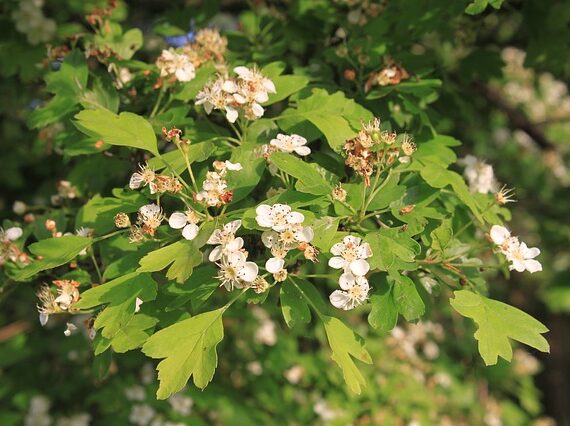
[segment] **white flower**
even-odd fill
[[[227,119],[230,123],[234,123],[237,119],[239,114],[237,110],[233,105],[235,101],[232,95],[237,89],[237,87],[233,81],[224,79],[222,76],[216,80],[208,83],[207,83],[197,95],[195,103],[197,105],[203,105],[207,114],[210,114],[214,109],[221,110],[225,110]]]
[[[187,82],[193,80],[195,77],[195,68],[190,59],[187,55],[177,53],[172,49],[167,50],[163,50],[156,63],[160,70],[160,76],[165,77],[173,74],[179,82]]]
[[[67,338],[68,337],[74,332],[78,329],[77,328],[73,323],[66,323],[66,331],[65,329],[64,334]]]
[[[540,254],[540,250],[536,247],[530,248],[523,242],[519,242],[518,238],[512,235],[508,229],[502,226],[495,225],[491,228],[490,235],[493,242],[498,245],[501,251],[511,263],[508,269],[520,272],[527,270],[532,273],[542,271],[542,265],[536,260],[533,259]]]
[[[302,213],[292,211],[290,206],[282,204],[275,204],[271,206],[263,204],[256,207],[256,220],[259,225],[266,228],[270,228],[278,232],[282,232],[288,229],[293,225],[301,224],[304,220],[304,217]]]
[[[250,283],[254,281],[258,273],[258,266],[253,262],[246,261],[246,255],[241,251],[234,251],[236,252],[231,252],[226,256],[222,257],[218,265],[220,269],[218,276],[218,278],[229,292],[235,288],[242,288],[244,283]]]
[[[219,260],[223,255],[240,250],[243,246],[244,240],[240,237],[235,238],[235,234],[241,226],[241,220],[236,220],[226,224],[222,229],[215,229],[206,244],[219,245],[213,249],[209,256],[209,261],[215,262]]]
[[[154,231],[159,227],[164,217],[162,210],[159,205],[153,204],[148,204],[141,207],[138,212],[138,221],[143,224],[144,231],[154,236]]]
[[[269,79],[263,76],[256,68],[250,69],[244,66],[239,66],[234,68],[234,72],[244,81],[250,83],[255,86],[257,90],[261,92],[272,93],[276,93],[276,89],[274,83]]]
[[[141,426],[147,426],[154,417],[156,413],[154,409],[150,405],[146,404],[137,404],[133,405],[129,416],[129,421],[133,424]]]
[[[290,153],[294,152],[301,156],[305,156],[311,153],[310,147],[305,146],[307,141],[304,137],[294,134],[292,135],[278,134],[275,139],[270,140],[270,145],[274,146],[279,150],[283,152]]]
[[[146,397],[146,395],[145,388],[139,385],[134,385],[127,388],[125,388],[124,392],[127,399],[131,401],[144,401]]]
[[[368,298],[368,294],[370,289],[368,281],[364,276],[355,276],[350,273],[343,273],[339,280],[339,284],[342,290],[335,290],[330,296],[330,301],[332,305],[340,309],[348,310],[353,309],[361,304]]]
[[[14,213],[20,216],[24,215],[26,212],[28,208],[26,204],[22,201],[17,200],[17,201],[14,202],[13,205],[12,209]]]
[[[189,210],[184,213],[180,212],[175,212],[170,216],[169,221],[169,226],[174,229],[182,229],[182,236],[187,240],[193,240],[197,236],[199,232],[199,227],[195,224],[198,222],[198,218],[195,212],[191,210]]]
[[[350,272],[357,276],[363,276],[369,271],[370,267],[366,259],[372,255],[371,249],[368,243],[361,243],[361,238],[353,236],[345,236],[342,243],[337,243],[332,246],[331,251],[334,256],[329,260],[329,266],[336,269],[344,269],[345,274],[346,273]]]
[[[498,188],[498,184],[496,180],[492,166],[477,158],[471,155],[467,155],[461,161],[465,166],[464,174],[468,182],[471,191],[476,192],[483,193],[496,192]]]
[[[193,399],[187,396],[178,393],[169,397],[168,400],[173,410],[180,415],[187,416],[191,413],[192,407],[194,403]]]
[[[133,173],[130,179],[129,184],[129,189],[137,189],[143,186],[150,185],[151,193],[154,193],[155,188],[152,184],[156,178],[156,174],[153,169],[150,168],[146,165],[139,165],[140,171]]]
[[[542,271],[542,267],[541,263],[533,259],[540,254],[540,250],[536,247],[528,248],[524,242],[520,242],[519,244],[511,247],[510,248],[506,255],[507,259],[512,263],[509,267],[510,270],[515,270],[518,272],[523,272],[526,270],[532,273]]]
[[[4,231],[1,227],[0,230],[0,241],[7,242],[14,241],[20,238],[23,234],[23,232],[22,228],[16,227],[11,227],[5,230]]]

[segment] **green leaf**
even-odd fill
[[[188,102],[194,99],[198,93],[205,85],[216,70],[212,64],[208,64],[199,68],[196,72],[196,75],[194,79],[188,82],[183,84],[181,89],[178,93],[174,94],[173,99],[181,100],[183,102]]]
[[[272,80],[276,88],[276,94],[269,94],[269,100],[263,104],[266,105],[270,105],[285,99],[291,95],[299,91],[308,85],[309,81],[307,77],[303,76],[293,75],[281,75],[276,77],[272,78]]]
[[[452,307],[460,314],[474,320],[478,327],[475,337],[478,341],[479,351],[486,365],[493,365],[497,363],[499,356],[508,361],[512,360],[512,349],[509,339],[515,340],[530,346],[542,352],[550,352],[549,344],[541,334],[546,333],[549,329],[540,322],[524,312],[516,308],[501,302],[493,300],[467,290],[454,291],[455,298],[450,300]]]
[[[78,129],[89,136],[101,138],[105,143],[112,145],[133,147],[146,150],[158,156],[157,138],[150,123],[142,117],[136,114],[129,112],[123,112],[118,115],[104,109],[97,110],[83,110],[75,116],[75,124]]]
[[[293,132],[297,126],[306,121],[310,122],[320,130],[333,150],[339,151],[346,140],[352,138],[360,127],[360,120],[368,121],[372,119],[372,113],[352,100],[345,97],[344,93],[338,92],[331,95],[323,89],[313,89],[312,95],[297,102],[297,108],[290,108],[284,111],[277,119],[280,127],[285,131]]]
[[[204,389],[212,379],[217,365],[216,345],[222,341],[224,334],[223,330],[222,317],[225,307],[217,310],[204,313],[177,323],[157,332],[147,340],[142,349],[143,353],[152,358],[164,358],[157,367],[160,384],[157,393],[157,399],[165,399],[183,388],[192,375],[195,386]]]
[[[453,232],[451,224],[451,221],[448,219],[443,221],[441,225],[433,231],[430,234],[432,241],[431,247],[436,251],[441,253],[445,258],[445,250],[450,243],[453,237]]]
[[[270,160],[277,168],[294,177],[298,180],[296,187],[299,191],[316,195],[326,195],[332,193],[332,188],[329,183],[317,170],[315,165],[311,163],[306,163],[290,154],[278,152],[271,155]]]
[[[202,255],[197,246],[195,241],[181,240],[149,253],[140,260],[139,265],[138,272],[153,272],[160,271],[171,265],[166,274],[166,278],[175,280],[179,283],[183,283],[192,273],[194,267],[198,265],[202,262]]]
[[[83,250],[89,247],[93,243],[91,238],[70,235],[57,238],[49,238],[30,245],[29,250],[33,255],[42,257],[42,259],[34,261],[19,271],[15,274],[15,280],[24,280],[29,278],[41,271],[55,268],[71,261]]]
[[[416,286],[412,279],[404,275],[396,274],[388,277],[388,281],[392,283],[393,287],[393,297],[394,303],[399,313],[408,321],[416,320],[422,316],[425,312],[425,305],[420,295],[419,294]]]
[[[86,89],[88,78],[88,70],[86,61],[82,52],[78,49],[74,49],[71,53],[67,55],[59,70],[50,72],[46,78],[46,90],[56,95],[45,106],[35,110],[31,113],[28,121],[28,125],[33,128],[40,128],[46,126],[59,120],[76,109],[81,93]]]
[[[256,156],[254,151],[258,148],[258,145],[247,143],[233,150],[230,160],[234,163],[239,163],[243,165],[243,170],[228,173],[227,180],[230,189],[233,190],[233,202],[235,203],[245,198],[253,191],[260,181],[265,169],[265,160]]]
[[[389,332],[396,326],[398,318],[398,309],[394,301],[393,294],[393,283],[388,283],[383,290],[375,292],[370,298],[371,310],[368,319],[369,324],[375,329],[383,333]]]
[[[210,264],[196,268],[188,279],[181,285],[176,283],[172,283],[166,287],[166,292],[172,295],[175,299],[167,305],[166,311],[171,311],[179,308],[190,302],[193,309],[197,309],[212,295],[215,290],[219,288],[220,283],[217,277],[218,270],[214,265]]]
[[[433,163],[429,163],[420,169],[420,173],[423,179],[431,186],[435,188],[443,188],[450,185],[459,199],[468,206],[477,219],[481,222],[484,222],[483,218],[479,210],[478,206],[463,179],[460,175],[455,172],[448,170],[440,165]]]
[[[303,295],[296,285],[288,280],[283,283],[280,292],[280,296],[282,313],[287,325],[291,328],[299,324],[309,324],[311,317],[310,310]]]
[[[317,218],[311,225],[314,232],[314,238],[311,243],[319,249],[324,252],[328,252],[333,244],[333,240],[337,232],[340,219],[327,216]]]
[[[371,269],[377,269],[383,271],[389,271],[393,272],[403,270],[414,270],[418,268],[414,258],[420,253],[420,244],[397,228],[390,229],[381,229],[375,233],[368,234],[365,239],[370,245],[372,252],[372,256],[368,259]]]
[[[323,315],[321,317],[323,321],[329,344],[333,353],[332,358],[339,366],[342,370],[344,378],[351,391],[357,394],[361,394],[361,389],[366,383],[364,378],[353,361],[353,357],[368,364],[372,363],[371,357],[365,347],[364,340],[337,318]]]

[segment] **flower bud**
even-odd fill
[[[45,222],[45,227],[48,231],[52,231],[56,230],[57,225],[55,221],[51,219],[47,219]]]
[[[27,210],[27,206],[24,202],[20,201],[15,201],[13,205],[13,212],[18,215],[20,216],[25,214]]]
[[[131,226],[131,224],[129,216],[125,213],[122,213],[122,212],[115,215],[114,220],[115,226],[118,228],[127,228]]]
[[[341,202],[345,202],[347,195],[347,191],[339,184],[333,189],[332,194],[333,199]]]
[[[354,81],[356,78],[356,73],[354,69],[346,69],[343,74],[344,78],[349,81]]]

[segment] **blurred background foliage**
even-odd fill
[[[277,300],[264,306],[273,306],[274,312],[244,305],[225,319],[227,335],[219,351],[226,361],[205,393],[190,389],[165,401],[155,401],[155,370],[136,350],[114,360],[109,353],[94,362],[90,347],[80,333],[64,340],[59,329],[41,329],[36,319],[34,285],[15,286],[0,275],[0,424],[71,425],[273,424],[516,425],[570,424],[568,314],[570,310],[570,221],[570,175],[567,168],[570,146],[570,99],[567,83],[570,73],[570,2],[553,0],[495,1],[397,0],[172,1],[119,2],[111,18],[127,28],[141,28],[145,43],[134,58],[152,61],[166,44],[165,37],[213,24],[228,37],[230,53],[253,62],[283,61],[297,74],[308,75],[315,85],[341,90],[396,127],[417,134],[433,129],[461,140],[460,155],[473,154],[493,165],[500,181],[517,190],[512,227],[527,238],[529,245],[541,247],[542,274],[491,278],[490,293],[531,313],[550,328],[551,353],[543,356],[517,349],[513,363],[483,368],[466,322],[451,314],[445,303],[419,324],[399,327],[387,335],[375,334],[362,318],[351,325],[367,338],[375,364],[364,369],[370,384],[360,397],[347,393],[337,370],[331,369],[329,356],[311,336],[319,331],[274,331],[282,327]],[[44,212],[65,179],[77,187],[77,198],[67,208],[79,208],[84,191],[105,193],[130,172],[118,160],[70,152],[60,140],[58,123],[30,131],[29,114],[47,98],[42,77],[59,64],[58,50],[75,43],[78,35],[92,32],[84,17],[105,2],[93,0],[6,0],[0,6],[0,93],[2,97],[0,129],[1,168],[0,216],[5,227],[20,219],[13,202],[24,201],[32,212]],[[85,162],[97,162],[98,176],[85,176]]]

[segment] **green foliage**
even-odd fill
[[[157,398],[164,399],[183,388],[191,376],[194,384],[201,389],[205,388],[212,379],[218,361],[216,347],[222,340],[224,335],[222,320],[222,316],[226,308],[222,308],[214,311],[207,312],[179,322],[156,333],[144,344],[142,351],[148,356],[154,358],[164,358],[158,365],[160,385],[157,394]]]
[[[151,125],[141,116],[128,112],[123,112],[117,115],[107,110],[101,109],[96,110],[86,110],[82,111],[75,116],[77,128],[89,136],[100,138],[106,143],[110,145],[127,146],[146,150],[156,155],[158,154],[157,141]]]
[[[501,302],[487,298],[478,294],[465,290],[454,292],[455,297],[450,300],[451,305],[458,313],[475,321],[478,327],[475,337],[479,343],[479,351],[487,366],[496,364],[499,356],[508,361],[512,360],[512,349],[509,339],[521,342],[543,352],[549,352],[550,348],[548,342],[541,334],[549,331],[544,325],[534,318],[518,309]]]

